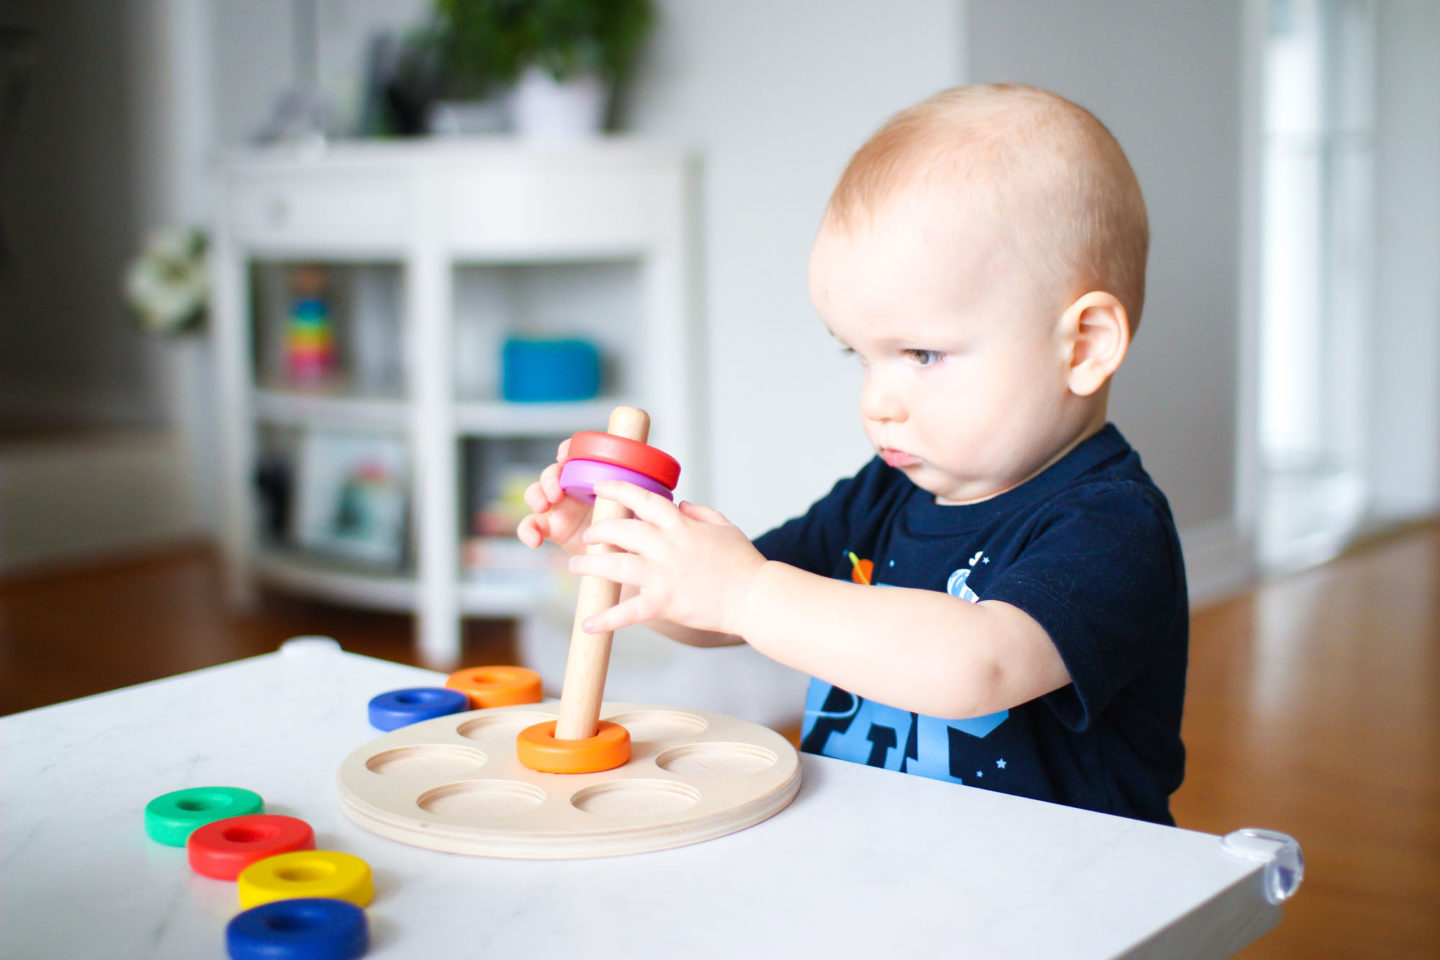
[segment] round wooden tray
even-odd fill
[[[462,854],[529,859],[566,859],[628,854],[671,848],[731,834],[770,817],[791,802],[800,785],[798,754],[787,739],[762,725],[704,711],[629,703],[603,703],[601,717],[627,727],[632,739],[631,761],[616,769],[594,774],[547,774],[520,765],[515,754],[515,736],[526,726],[556,719],[558,704],[552,702],[458,713],[405,727],[366,743],[343,760],[337,776],[341,808],[352,821],[378,835],[420,847]]]

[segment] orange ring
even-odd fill
[[[554,737],[556,721],[546,721],[526,728],[518,734],[516,746],[517,759],[527,767],[542,772],[562,774],[594,773],[616,768],[628,762],[630,755],[630,735],[624,726],[608,721],[599,721],[595,735],[589,738],[577,740],[559,740]]]
[[[463,669],[450,674],[445,683],[446,687],[463,692],[469,697],[471,708],[478,709],[540,702],[543,698],[541,678],[535,671],[517,666],[482,666]]]
[[[671,490],[675,490],[681,471],[679,463],[663,451],[644,443],[614,434],[595,431],[579,431],[572,436],[566,460],[592,460],[619,466],[647,476]]]

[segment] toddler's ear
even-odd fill
[[[1077,396],[1088,397],[1100,389],[1123,362],[1130,342],[1130,331],[1127,312],[1123,304],[1112,294],[1102,291],[1092,291],[1075,300],[1065,311],[1061,322],[1069,353],[1069,389]]]

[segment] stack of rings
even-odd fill
[[[595,501],[594,484],[610,480],[626,481],[673,501],[673,491],[679,480],[680,466],[676,460],[658,449],[641,442],[605,432],[582,431],[573,435],[560,478],[561,486],[568,495],[588,504]]]

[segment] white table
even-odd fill
[[[367,724],[366,701],[387,689],[440,682],[436,673],[346,654],[312,641],[257,658],[0,719],[0,956],[11,959],[224,957],[224,925],[238,910],[234,884],[192,874],[183,849],[158,845],[143,832],[143,807],[156,795],[192,786],[231,785],[259,791],[271,812],[299,816],[314,825],[320,847],[354,853],[372,864],[378,893],[368,910],[375,958],[892,957],[1060,958],[1228,956],[1279,922],[1280,910],[1263,895],[1264,864],[1223,852],[1219,837],[1131,821],[806,755],[802,759],[803,786],[794,803],[771,819],[732,836],[663,852],[594,860],[514,861],[434,853],[379,838],[348,822],[336,806],[335,769],[354,748],[380,735]]]

